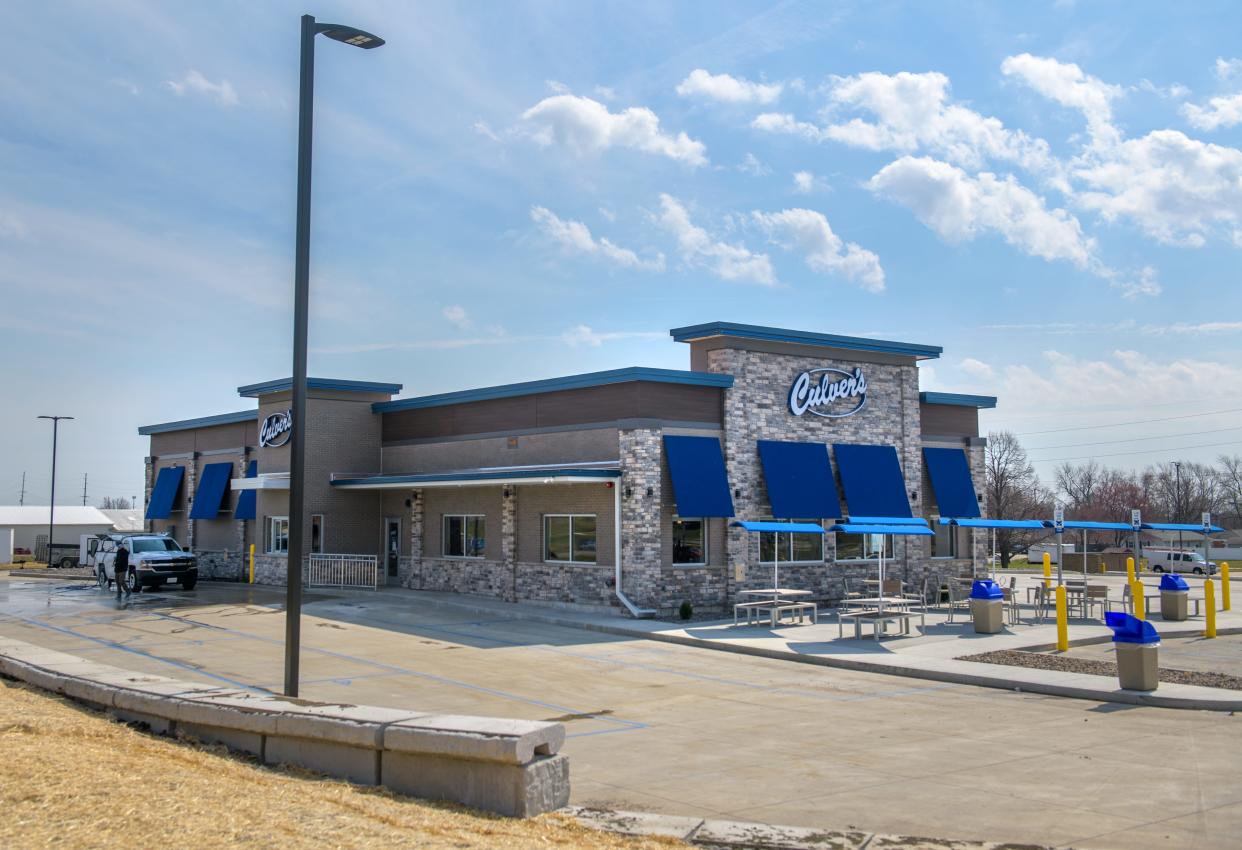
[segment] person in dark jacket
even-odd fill
[[[124,543],[120,542],[116,551],[114,561],[114,575],[116,586],[116,597],[120,601],[123,591],[126,598],[131,594],[127,581],[129,569],[129,552]]]

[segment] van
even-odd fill
[[[1201,553],[1174,549],[1160,549],[1143,547],[1143,556],[1147,559],[1149,568],[1154,572],[1160,573],[1167,572],[1175,572],[1180,573],[1189,572],[1200,575],[1217,573],[1217,566],[1215,562],[1208,562]]]

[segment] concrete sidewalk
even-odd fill
[[[631,637],[822,666],[1108,702],[1199,710],[1242,711],[1242,692],[1198,686],[1164,683],[1154,693],[1121,689],[1113,678],[959,660],[963,656],[997,650],[1052,649],[1056,642],[1056,622],[1032,623],[1034,612],[1024,607],[1023,622],[994,635],[975,635],[968,612],[959,611],[953,624],[942,610],[928,609],[925,632],[907,637],[885,637],[878,643],[868,634],[859,641],[848,624],[841,638],[833,611],[821,611],[818,624],[734,626],[732,620],[691,622],[685,625],[579,611],[560,606],[526,602],[515,604],[493,599],[427,591],[386,590],[472,612]],[[1068,632],[1072,646],[1111,642],[1112,631],[1096,621],[1070,620]],[[1156,613],[1150,619],[1164,638],[1201,636],[1205,628],[1202,616],[1181,623],[1163,622]],[[1242,634],[1242,613],[1217,611],[1218,634]]]

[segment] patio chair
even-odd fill
[[[950,579],[947,584],[949,597],[948,604],[948,622],[953,624],[956,611],[960,609],[969,612],[970,600],[970,588],[958,580]]]
[[[1102,619],[1104,614],[1109,608],[1109,587],[1105,585],[1089,585],[1083,598],[1084,616],[1089,619],[1095,607],[1099,607]]]
[[[1001,588],[1003,599],[1003,612],[1007,617],[1010,625],[1020,624],[1020,607],[1015,585],[1012,582],[1010,586]]]
[[[894,579],[885,579],[881,587],[881,596],[898,596],[903,595],[903,581]]]
[[[858,605],[857,600],[865,598],[862,592],[852,589],[848,578],[843,577],[844,594],[838,604],[838,608],[842,610],[849,610]]]
[[[913,602],[917,602],[922,611],[926,614],[928,590],[930,579],[924,578],[920,591],[907,591],[903,590],[900,594],[901,598]]]

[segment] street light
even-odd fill
[[[1181,504],[1182,500],[1182,494],[1180,482],[1180,470],[1182,463],[1179,461],[1174,461],[1170,463],[1175,469],[1176,482],[1175,485],[1175,514],[1174,521],[1178,523],[1182,522]],[[1183,539],[1182,532],[1179,528],[1178,534],[1179,544],[1179,550],[1183,549]]]
[[[51,483],[51,494],[49,508],[49,531],[47,545],[46,559],[47,565],[51,566],[52,549],[54,526],[54,503],[58,425],[60,420],[71,420],[76,417],[65,416],[40,415],[36,418],[53,421],[53,441]]]
[[[295,257],[294,336],[292,390],[293,396],[291,438],[291,451],[286,622],[285,695],[297,697],[299,677],[300,623],[303,535],[307,375],[307,342],[313,100],[315,36],[319,34],[359,48],[370,49],[384,45],[384,40],[370,33],[348,26],[317,23],[312,15],[303,15],[301,20],[299,120]]]

